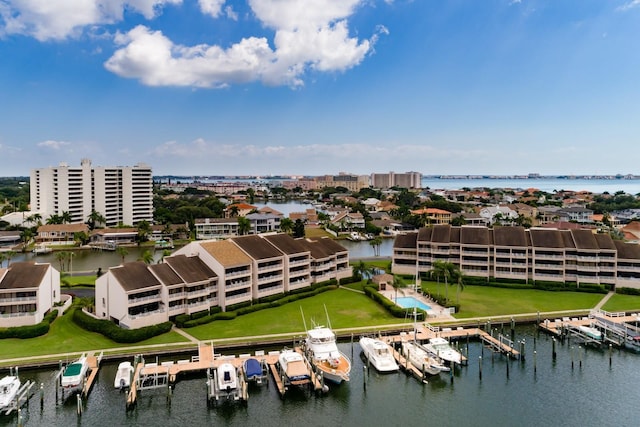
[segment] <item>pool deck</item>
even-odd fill
[[[411,297],[429,306],[431,310],[426,310],[430,320],[453,320],[454,318],[447,309],[443,307],[433,300],[422,295],[422,293],[418,292],[411,288],[402,288],[397,291],[397,298],[407,297]],[[396,297],[396,291],[393,289],[389,290],[385,290],[379,292],[392,301],[395,301]]]

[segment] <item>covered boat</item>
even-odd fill
[[[86,376],[89,369],[88,361],[84,355],[76,361],[66,366],[63,372],[61,380],[61,386],[65,389],[74,391],[82,388]]]
[[[243,363],[243,371],[246,381],[256,384],[262,384],[268,380],[268,371],[264,362],[262,362],[255,358],[247,358]]]

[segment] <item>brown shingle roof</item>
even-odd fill
[[[287,234],[276,234],[274,235],[263,236],[265,237],[263,238],[272,244],[281,251],[287,255],[291,255],[308,252],[307,248],[297,240]]]
[[[530,234],[532,246],[536,247],[547,248],[561,248],[565,247],[563,239],[560,233],[561,232],[557,230],[541,229],[531,229]]]
[[[525,230],[523,227],[517,227],[495,226],[493,229],[493,235],[496,246],[513,246],[526,247],[528,244],[528,242]]]
[[[450,233],[451,225],[435,225],[433,228],[433,232],[431,237],[431,241],[435,243],[450,243]]]
[[[8,268],[6,273],[0,284],[0,289],[14,289],[37,288],[42,281],[50,265],[51,264],[37,264],[30,262],[13,262]]]
[[[163,260],[186,282],[191,283],[203,281],[207,281],[218,276],[197,256],[188,257],[184,255],[176,255],[174,256],[167,257]]]
[[[397,248],[416,249],[418,233],[409,233],[405,234],[400,234],[395,237],[393,248]]]
[[[302,238],[298,240],[310,251],[312,258],[316,259],[320,259],[329,257],[334,255],[339,252],[344,252],[348,250],[329,238],[318,238],[314,239]]]
[[[490,234],[490,230],[485,227],[461,227],[460,232],[460,244],[488,245],[491,243]]]
[[[201,247],[220,263],[223,267],[230,267],[251,264],[251,258],[244,253],[240,248],[230,241],[210,241],[199,243]]]
[[[259,260],[273,258],[282,256],[281,252],[267,241],[261,237],[256,235],[251,235],[247,236],[235,237],[229,239],[236,244],[254,259]]]
[[[571,230],[570,232],[573,237],[577,250],[578,249],[596,250],[600,248],[599,247],[593,233],[588,230]]]
[[[110,271],[118,281],[125,291],[129,291],[142,289],[160,285],[159,281],[151,272],[145,263],[136,261],[137,262],[130,262],[118,267],[111,268]]]
[[[72,224],[45,224],[38,227],[37,231],[38,233],[45,232],[54,232],[52,231],[61,232],[66,232],[70,233],[81,232],[88,232],[89,230],[87,225],[82,223],[76,223]]]
[[[180,284],[183,284],[184,282],[168,264],[164,263],[151,265],[150,264],[149,268],[152,272],[164,285],[168,286]]]
[[[433,233],[433,228],[431,227],[424,227],[418,230],[418,236],[417,240],[420,241],[431,241],[431,237]]]
[[[610,235],[606,234],[600,234],[600,233],[594,235],[600,249],[613,250],[617,249],[616,248],[616,247],[613,240]]]
[[[640,259],[640,245],[628,243],[623,242],[618,240],[613,240],[614,243],[617,249],[618,253],[618,259],[632,259],[636,260]]]

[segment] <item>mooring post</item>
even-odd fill
[[[80,393],[78,393],[76,394],[77,410],[77,415],[80,416],[82,412],[82,405]]]
[[[511,340],[513,341],[515,338],[515,321],[513,317],[512,316],[510,323]]]
[[[40,385],[40,402],[41,412],[43,411],[44,399],[44,385],[42,382]]]
[[[556,349],[556,341],[555,337],[552,337],[552,360],[555,361],[557,356]]]
[[[612,364],[612,344],[609,344],[609,365],[611,368]]]
[[[572,371],[574,368],[574,353],[573,355],[574,351],[572,350],[574,350],[573,346],[570,347],[571,357],[571,365]]]
[[[537,372],[537,352],[535,349],[533,353],[534,363],[534,374],[538,373]]]
[[[506,376],[508,380],[509,378],[509,360],[510,360],[507,354],[506,365]]]
[[[479,366],[479,379],[482,380],[482,356],[479,356],[478,360]]]
[[[367,366],[364,366],[363,364],[363,389],[366,394],[367,384]]]
[[[354,342],[353,340],[354,336],[352,332],[351,334],[351,360],[353,360],[354,348],[353,348],[354,346]]]
[[[455,362],[451,361],[450,364],[450,381],[452,385],[454,381],[454,376]]]
[[[582,367],[582,347],[580,346],[578,346],[579,365],[580,370]]]

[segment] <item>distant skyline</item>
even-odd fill
[[[589,175],[640,174],[636,155],[639,135],[640,0],[441,0],[68,0],[42,1],[0,0],[0,176],[26,176],[33,169],[66,163],[77,167],[85,156],[98,166],[150,164],[155,175],[307,175],[417,171],[427,175],[501,175],[537,173],[544,175]]]

